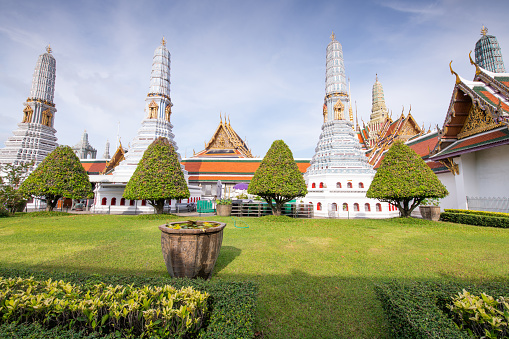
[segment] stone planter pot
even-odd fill
[[[440,217],[440,206],[419,206],[419,208],[422,218],[428,220],[438,221]]]
[[[161,241],[162,251],[168,273],[173,277],[181,277],[210,279],[221,248],[223,235],[223,230],[226,226],[226,223],[216,222],[219,226],[206,229],[173,229],[163,225],[159,226],[161,232]],[[178,224],[183,222],[175,222],[170,224]]]
[[[216,212],[218,216],[231,216],[232,206],[231,204],[229,205],[216,205]]]

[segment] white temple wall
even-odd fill
[[[480,197],[509,197],[509,181],[505,179],[509,177],[509,145],[503,145],[501,146],[495,147],[475,152],[476,156],[476,171],[477,195],[466,194],[469,196]]]
[[[436,174],[438,178],[441,182],[447,189],[450,194],[444,198],[440,199],[440,206],[442,211],[445,209],[457,209],[457,193],[456,186],[455,177],[449,170],[448,172]]]

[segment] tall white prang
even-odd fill
[[[337,42],[333,33],[331,37],[331,41],[327,47],[325,91],[322,132],[309,166],[304,176],[308,187],[308,194],[303,198],[304,202],[314,204],[314,215],[318,217],[345,218],[384,218],[398,215],[396,209],[389,204],[366,198],[366,193],[376,172],[368,162],[353,126],[352,118],[345,115],[350,106],[350,96],[346,89],[345,72],[341,43]]]
[[[172,132],[173,125],[171,124],[172,104],[170,96],[170,53],[166,46],[166,41],[163,37],[161,45],[156,48],[153,58],[149,91],[145,99],[145,108],[141,126],[124,156],[119,156],[121,145],[113,156],[111,162],[117,159],[123,159],[118,164],[114,164],[114,170],[106,175],[91,175],[90,179],[95,185],[94,211],[100,213],[140,213],[153,213],[153,208],[145,201],[126,201],[122,196],[126,185],[136,169],[145,151],[152,142],[160,137],[166,137],[173,145],[176,152],[178,148]],[[188,185],[191,196],[186,203],[195,202],[201,198],[201,187]],[[173,201],[165,207],[174,211],[177,201]],[[187,183],[189,176],[183,165],[180,165]],[[181,155],[177,152],[180,161]]]
[[[9,137],[5,144],[5,148],[0,149],[0,164],[24,164],[34,162],[34,168],[43,161],[43,159],[57,147],[56,131],[54,127],[56,108],[55,109],[54,98],[56,71],[56,61],[51,52],[51,48],[48,46],[45,53],[39,56],[34,72],[30,94],[25,103],[20,122],[17,129],[13,131],[13,136]]]

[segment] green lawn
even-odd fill
[[[231,218],[213,216],[212,220],[227,221],[221,252],[216,267],[213,279],[256,281],[259,287],[258,306],[256,330],[262,332],[265,338],[390,338],[390,332],[380,304],[373,291],[373,284],[387,279],[484,281],[506,279],[509,271],[509,230],[410,219],[374,220],[297,220],[293,222],[276,222],[254,218],[243,218],[241,225],[250,228],[235,228]],[[70,217],[26,218],[17,217],[0,219],[0,265],[8,267],[25,267],[107,274],[167,275],[160,248],[160,232],[157,227],[163,221],[143,219],[131,216],[75,215]]]

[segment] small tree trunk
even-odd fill
[[[159,199],[154,201],[151,203],[155,209],[156,210],[156,214],[163,214],[164,212],[164,204],[165,200],[163,199]]]
[[[46,211],[50,211],[49,212],[53,211],[57,203],[60,198],[61,197],[47,197],[46,200],[47,204]]]

